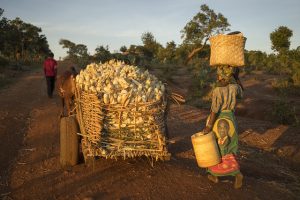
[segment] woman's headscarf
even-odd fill
[[[217,68],[218,82],[222,82],[223,86],[224,84],[227,85],[232,83],[236,83],[236,82],[233,76],[233,75],[235,71],[235,68],[228,65],[224,65],[222,66],[218,66]]]

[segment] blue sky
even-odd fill
[[[0,0],[0,7],[5,10],[4,16],[10,19],[18,17],[25,21],[41,27],[49,42],[50,48],[54,53],[56,58],[66,56],[66,50],[61,47],[58,43],[61,38],[67,39],[77,44],[81,43],[87,45],[89,52],[93,54],[95,48],[99,45],[108,45],[111,52],[118,50],[122,45],[141,44],[141,36],[143,32],[149,31],[153,33],[157,41],[164,45],[169,41],[174,40],[178,45],[182,42],[180,32],[186,24],[199,11],[202,4],[206,4],[217,13],[222,13],[228,20],[231,25],[231,30],[238,30],[244,33],[247,38],[246,49],[251,50],[259,50],[271,53],[271,43],[269,38],[269,34],[281,25],[286,26],[294,31],[291,40],[291,48],[295,48],[300,45],[300,0],[207,0]]]

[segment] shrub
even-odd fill
[[[299,124],[299,121],[296,114],[296,110],[295,106],[291,106],[290,102],[283,98],[281,98],[273,104],[273,109],[272,115],[275,121],[279,123],[288,125],[295,124]]]
[[[299,87],[300,85],[300,67],[298,68],[296,68],[293,73],[292,78],[294,86],[295,86]]]
[[[292,85],[292,83],[290,79],[288,78],[283,78],[279,79],[276,79],[271,82],[273,83],[271,83],[273,88],[278,92],[282,94],[286,94],[290,89]]]
[[[189,73],[193,74],[192,78],[191,93],[188,99],[192,105],[197,106],[195,107],[208,108],[210,105],[210,93],[213,87],[213,82],[215,82],[215,75],[216,73],[214,68],[210,67],[208,61],[204,59],[195,59],[192,64],[188,67]]]
[[[6,58],[0,55],[0,67],[3,68],[1,67],[5,67],[9,64],[9,60]]]

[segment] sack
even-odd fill
[[[240,34],[228,35],[222,35],[222,34],[214,36],[209,39],[210,41],[211,49],[210,64],[211,66],[224,65],[229,65],[235,67],[245,66],[244,55],[244,50],[246,39],[242,34],[241,32]]]

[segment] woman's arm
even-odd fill
[[[216,113],[212,112],[211,112],[209,116],[209,118],[208,122],[206,126],[203,130],[203,133],[209,133],[211,131],[216,120]]]

